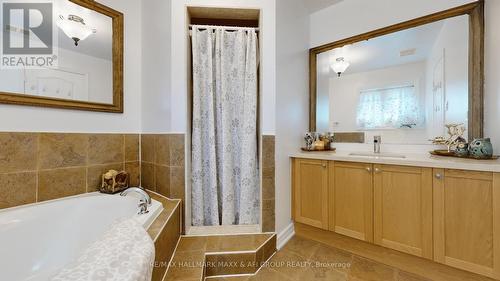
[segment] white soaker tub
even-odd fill
[[[149,208],[149,214],[138,215],[138,197],[131,193],[127,196],[111,195],[96,193],[91,193],[1,210],[0,215],[0,280],[10,281],[39,280],[47,280],[66,265],[79,257],[80,253],[93,242],[97,240],[116,220],[134,217],[147,229],[163,209],[162,203],[154,200]]]

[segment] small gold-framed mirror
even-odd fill
[[[470,140],[483,136],[484,101],[483,97],[484,77],[484,1],[480,0],[475,2],[347,38],[310,49],[310,132],[332,132],[339,135],[357,136],[354,141],[350,139],[344,142],[370,142],[374,136],[383,136],[384,143],[403,144],[429,144],[429,139],[446,135],[446,125],[461,124],[466,130],[465,137]]]
[[[2,47],[0,71],[0,103],[21,105],[119,113],[123,113],[123,13],[91,0],[55,0],[45,3],[2,3]]]

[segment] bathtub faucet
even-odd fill
[[[139,211],[138,213],[139,215],[148,213],[148,206],[152,204],[152,202],[151,198],[148,193],[143,190],[143,189],[136,187],[132,187],[127,189],[120,193],[121,196],[125,196],[129,194],[130,192],[134,192],[139,194],[143,196],[143,197],[144,198],[140,199],[138,207],[139,207]]]

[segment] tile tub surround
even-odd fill
[[[141,137],[141,181],[142,187],[156,192],[169,198],[185,200],[185,135],[181,134],[143,134]],[[275,136],[271,135],[264,135],[262,138],[262,192],[263,232],[273,232],[275,229]]]
[[[262,232],[275,232],[275,136],[271,135],[262,135],[262,185]]]
[[[152,281],[161,281],[168,267],[168,265],[173,255],[181,234],[181,221],[180,208],[181,202],[177,199],[175,200],[169,199],[157,193],[149,191],[150,196],[163,204],[164,210],[161,212],[147,231],[154,243],[155,247],[155,262],[152,275]]]
[[[276,234],[265,233],[263,234],[241,235],[190,236],[181,236],[171,264],[164,279],[166,281],[182,281],[203,280],[207,277],[214,276],[236,275],[247,274],[254,274],[263,263],[269,259],[276,250]]]
[[[141,134],[141,175],[142,187],[156,192],[169,198],[185,200],[185,136],[182,134]]]
[[[67,133],[19,133],[1,132],[0,137],[0,196],[0,209],[85,193],[96,191],[101,182],[101,175],[109,169],[126,170],[131,174],[131,186],[140,186],[139,134],[89,134]]]

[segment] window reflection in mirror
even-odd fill
[[[55,35],[57,39],[55,48],[57,55],[57,66],[52,68],[44,67],[35,69],[31,68],[19,69],[0,69],[0,92],[50,98],[108,104],[113,104],[113,68],[112,51],[113,29],[112,18],[66,0],[53,0],[54,23],[57,27]],[[21,23],[10,30],[18,30],[10,32],[11,37],[23,37],[23,28]],[[11,23],[21,22],[22,14],[13,13]],[[38,42],[30,42],[31,45]]]
[[[407,144],[428,144],[429,139],[446,134],[445,124],[464,124],[467,128],[468,114],[469,16],[465,15],[432,23],[359,42],[326,52],[317,55],[317,85],[316,124],[318,132],[365,132],[367,142],[371,141],[375,135],[382,135],[384,143]]]

